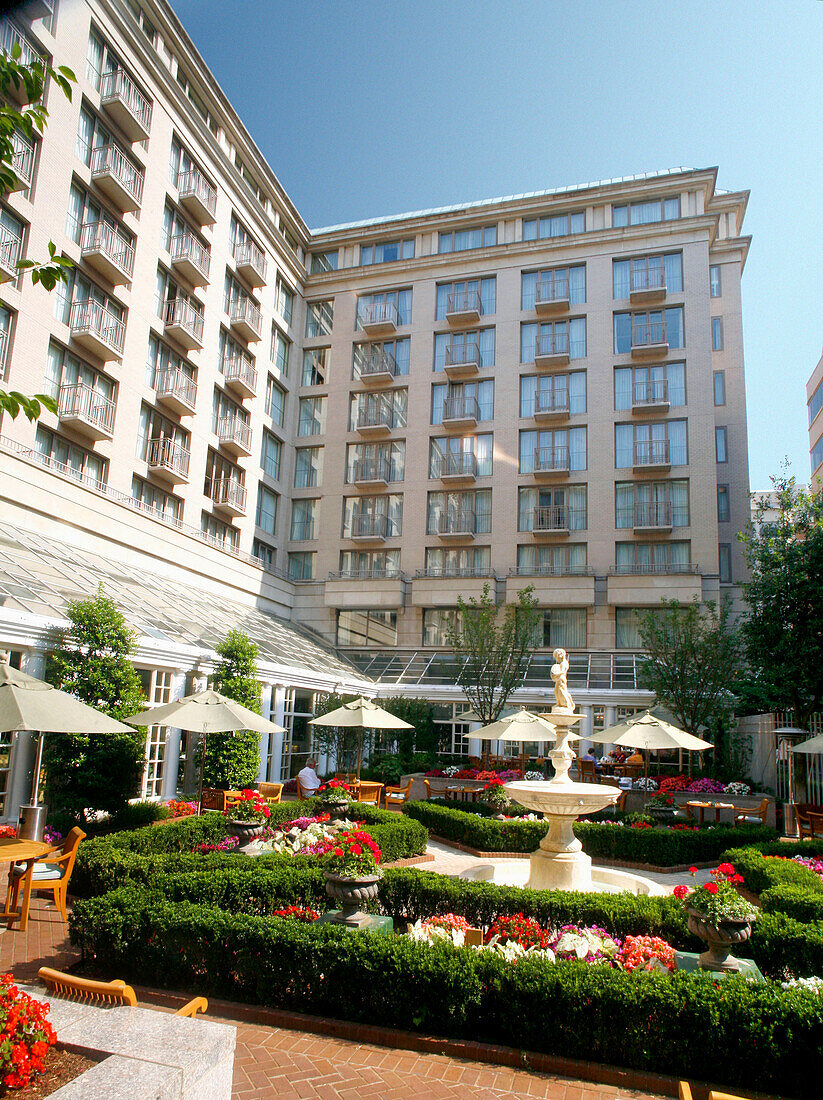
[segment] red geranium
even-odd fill
[[[703,885],[706,892],[712,895],[716,895],[718,892],[718,887],[717,883],[710,882]]]
[[[41,1074],[45,1072],[44,1058],[49,1046],[55,1043],[56,1036],[53,1028],[46,1018],[50,1005],[34,999],[16,988],[11,974],[0,975],[0,1078],[7,1088],[23,1088],[28,1085],[33,1074]]]
[[[273,911],[272,916],[289,919],[294,919],[300,922],[309,923],[313,922],[319,919],[319,914],[314,910],[308,907],[293,905],[281,909]]]
[[[549,945],[552,937],[550,932],[541,926],[536,919],[524,916],[522,912],[510,916],[499,916],[491,926],[486,937],[487,944],[496,936],[503,942],[513,940],[525,949],[532,947],[545,948]]]

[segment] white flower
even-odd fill
[[[451,778],[457,775],[460,770],[459,766],[453,765],[447,766],[444,770],[445,776]]]
[[[809,977],[807,978],[795,978],[781,983],[783,988],[802,988],[819,995],[823,995],[823,978],[819,977]]]
[[[542,772],[531,770],[533,771],[527,771],[524,776],[525,780],[530,781],[544,781],[546,778]]]

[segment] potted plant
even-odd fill
[[[367,915],[359,910],[360,903],[377,896],[379,873],[378,867],[381,857],[381,850],[368,833],[360,830],[341,831],[336,838],[329,842],[324,862],[326,893],[340,903],[340,912],[331,920],[356,928],[362,927],[368,919]]]
[[[319,806],[329,814],[331,818],[339,817],[349,810],[352,802],[351,787],[340,779],[332,779],[320,786],[316,797]]]
[[[708,944],[708,950],[701,954],[698,961],[701,969],[713,971],[739,971],[741,962],[729,953],[735,944],[744,942],[750,938],[753,924],[757,917],[757,910],[737,892],[734,886],[744,881],[735,871],[733,865],[724,862],[712,871],[713,881],[701,885],[692,890],[685,886],[676,887],[673,894],[682,900],[688,919],[689,930]],[[690,872],[694,877],[697,868],[690,868]]]
[[[247,789],[242,791],[239,801],[235,802],[224,811],[230,835],[237,837],[242,848],[246,846],[263,832],[270,816],[270,809],[266,801],[255,791]]]
[[[503,781],[496,777],[487,782],[485,787],[481,795],[482,800],[494,811],[493,817],[499,819],[504,817],[504,811],[510,806],[511,801],[504,788]]]
[[[672,793],[661,791],[647,801],[643,812],[651,816],[657,824],[670,824],[674,819],[677,802]]]

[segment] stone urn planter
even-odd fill
[[[320,802],[317,809],[321,812],[327,812],[330,816],[330,820],[346,818],[349,814],[352,803],[348,800],[333,801]]]
[[[708,944],[708,950],[699,956],[698,962],[701,970],[737,972],[740,968],[740,961],[730,954],[732,947],[748,940],[752,933],[752,926],[756,917],[735,920],[729,919],[722,919],[718,925],[713,924],[694,910],[687,908],[689,931]]]
[[[239,842],[239,848],[244,849],[260,836],[266,826],[263,822],[255,821],[243,821],[235,819],[227,819],[227,827],[230,835],[237,837]]]
[[[368,919],[368,914],[361,912],[359,908],[362,903],[376,897],[378,892],[379,874],[377,873],[355,877],[339,876],[327,871],[325,875],[327,894],[340,904],[340,912],[331,920],[335,923],[341,923],[349,927],[358,928],[362,927]]]
[[[674,810],[663,807],[651,807],[643,811],[653,818],[657,826],[664,826],[672,824],[675,820]]]

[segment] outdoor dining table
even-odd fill
[[[725,809],[734,810],[734,804],[714,801],[703,801],[693,800],[686,803],[687,807],[699,810],[699,823],[701,826],[704,822],[704,817],[706,809],[713,809],[715,813],[715,822],[719,824],[721,811]]]
[[[25,863],[26,868],[23,880],[23,890],[21,908],[13,912],[9,910],[11,891],[7,893],[3,916],[7,918],[9,928],[15,920],[20,919],[20,931],[26,931],[31,891],[32,876],[35,863],[50,850],[51,845],[43,842],[10,838],[0,839],[0,864]]]

